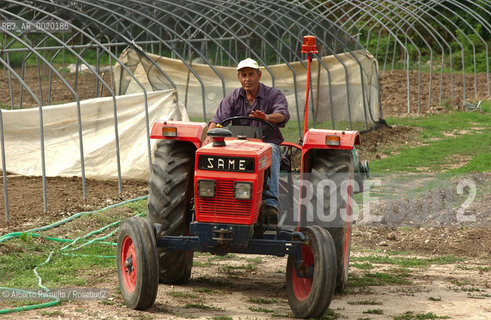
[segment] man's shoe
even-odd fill
[[[269,220],[269,224],[272,225],[277,225],[278,221],[278,211],[276,208],[269,206],[268,206],[265,211],[265,217],[268,222]]]

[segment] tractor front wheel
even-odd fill
[[[302,254],[302,259],[298,262],[295,254],[291,254],[288,258],[286,274],[286,279],[288,298],[289,304],[295,316],[299,318],[316,318],[322,316],[329,306],[333,295],[336,282],[336,252],[334,242],[330,234],[324,229],[318,226],[309,226],[302,229],[307,241],[302,246],[301,250]]]
[[[144,310],[150,308],[154,303],[158,289],[158,259],[156,241],[155,235],[148,221],[139,217],[133,217],[124,221],[121,227],[118,238],[117,261],[118,279],[121,293],[127,307],[136,310]]]

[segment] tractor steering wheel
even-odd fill
[[[234,116],[224,119],[222,122],[222,126],[225,127],[227,126],[228,122],[232,122],[234,120],[243,120],[256,121],[264,123],[269,127],[268,130],[264,130],[263,139],[268,137],[272,135],[274,131],[274,127],[273,124],[265,120],[258,118],[247,116]]]

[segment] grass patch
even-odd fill
[[[468,293],[467,296],[467,298],[476,299],[483,299],[490,298],[491,296],[490,294],[484,293],[474,295],[470,293]]]
[[[362,312],[365,314],[378,314],[380,315],[384,314],[383,310],[381,309],[370,309]]]
[[[210,262],[193,261],[193,267],[202,267],[204,268],[214,266],[214,264]]]
[[[329,309],[318,319],[323,320],[335,320],[341,318],[341,314],[334,311],[335,310]]]
[[[489,266],[484,267],[478,266],[477,269],[478,271],[483,272],[489,272],[491,269],[491,267]]]
[[[167,294],[176,298],[186,298],[195,299],[199,298],[198,295],[190,293],[174,291],[170,291],[172,292],[168,292]]]
[[[354,267],[363,270],[367,270],[372,269],[375,267],[370,263],[366,262],[364,263],[350,263],[350,267]]]
[[[441,297],[438,297],[438,298],[430,296],[429,298],[428,296],[428,300],[433,301],[437,301],[435,302],[439,301],[442,301]]]
[[[214,320],[233,320],[233,318],[228,316],[215,316],[210,319]]]
[[[451,279],[449,282],[452,284],[459,286],[466,286],[471,284],[471,282],[470,281],[466,279],[462,280],[456,279]]]
[[[423,320],[444,319],[448,319],[451,317],[445,316],[438,316],[433,313],[422,313],[416,314],[411,311],[409,311],[399,316],[394,316],[393,319],[396,320]]]
[[[452,255],[446,255],[429,258],[426,259],[409,257],[394,257],[386,255],[368,255],[370,256],[356,257],[350,257],[351,261],[356,262],[366,262],[380,264],[390,264],[395,265],[406,268],[411,267],[419,267],[424,268],[432,264],[444,265],[445,264],[452,264],[458,262],[464,261],[463,258],[456,257]]]
[[[406,251],[390,250],[386,250],[385,253],[388,255],[392,255],[390,256],[397,255],[403,255],[405,256],[414,254],[414,253]],[[402,230],[405,231],[412,231],[412,229],[408,227],[407,230]],[[407,227],[401,227],[401,229],[403,229]],[[380,253],[384,252],[385,251],[381,250]]]
[[[197,304],[190,303],[185,305],[184,308],[189,309],[193,308],[191,309],[208,310],[221,310],[223,309],[214,306],[206,305],[201,303]]]
[[[210,293],[214,291],[213,289],[205,287],[199,287],[197,288],[193,288],[194,291],[201,293]]]
[[[481,292],[485,291],[481,289],[476,287],[470,286],[458,286],[454,287],[450,286],[448,288],[456,292],[462,291],[465,292],[470,292],[468,293],[475,292]]]
[[[257,264],[261,264],[263,261],[261,257],[257,257],[253,258],[246,258],[245,261],[249,263]]]
[[[58,238],[60,240],[54,241],[24,233],[19,238],[11,239],[1,244],[5,248],[9,248],[3,252],[7,254],[0,255],[0,286],[25,289],[38,288],[38,281],[33,272],[34,268],[38,266],[37,272],[43,280],[43,284],[49,288],[73,286],[87,286],[101,281],[100,274],[114,274],[116,270],[115,262],[116,250],[115,243],[119,225],[115,225],[89,237],[85,240],[80,239],[65,250],[60,252],[61,248],[73,243],[69,240],[87,235],[92,231],[97,230],[114,222],[142,212],[146,210],[146,201],[142,200],[107,210],[96,212],[82,216],[60,227],[41,232],[41,235]],[[87,244],[87,241],[107,236],[103,243],[97,243]],[[48,263],[41,266],[48,258],[51,252],[53,253]],[[75,250],[69,250],[82,246]]]
[[[77,256],[66,256],[58,252],[62,245],[57,243],[48,243],[45,240],[37,238],[27,242],[18,239],[10,240],[9,245],[13,248],[22,248],[21,251],[12,252],[0,256],[0,272],[3,276],[0,280],[0,285],[5,287],[22,288],[37,288],[38,281],[32,270],[47,260],[51,251],[54,251],[49,263],[37,269],[39,275],[43,280],[43,284],[48,287],[59,287],[69,285],[80,286],[84,286],[92,282],[89,277],[94,274],[95,269],[115,268],[114,259],[102,258],[98,256],[114,256],[117,250],[113,247],[98,245],[92,245],[84,247],[83,250],[77,251]],[[94,278],[93,281],[99,281]]]
[[[248,301],[251,302],[258,304],[271,304],[278,303],[279,301],[278,299],[272,298],[265,298],[259,297],[261,298],[249,298]]]
[[[224,255],[214,255],[207,259],[211,262],[212,261],[223,261],[237,259],[239,256],[236,254],[228,254]]]
[[[136,201],[137,202],[132,202],[126,205],[128,208],[132,210],[134,215],[139,214],[143,215],[141,216],[143,217],[147,217],[148,210],[147,209],[147,201],[145,198],[144,200]]]
[[[426,116],[395,118],[387,118],[386,121],[391,125],[418,127],[423,129],[419,134],[418,139],[426,145],[416,147],[404,145],[388,151],[395,151],[399,153],[381,160],[371,161],[370,166],[372,172],[416,172],[423,168],[435,172],[444,170],[450,159],[457,157],[471,158],[468,163],[458,168],[449,170],[453,173],[465,173],[475,171],[483,172],[491,169],[491,115],[491,102],[485,100],[482,104],[483,112],[451,112],[447,114],[438,114]]]
[[[481,134],[472,134],[454,138],[449,138],[433,142],[429,145],[403,150],[399,154],[383,159],[376,161],[372,161],[370,168],[375,172],[418,172],[421,168],[425,168],[425,171],[438,172],[443,170],[444,166],[448,165],[450,158],[454,158],[458,156],[465,157],[473,157],[470,162],[460,168],[451,170],[451,172],[457,172],[461,173],[475,171],[488,171],[491,167],[491,163],[489,159],[489,150],[491,147],[491,130],[486,131]]]
[[[348,301],[347,303],[351,305],[382,305],[383,303],[379,301],[373,300],[363,300],[359,301]]]
[[[228,274],[235,274],[240,273],[246,271],[250,272],[251,271],[255,271],[257,268],[257,266],[250,263],[249,264],[235,265],[227,265],[221,266],[220,265],[219,270],[226,272]]]
[[[471,270],[473,269],[469,267],[464,265],[459,264],[458,266],[457,264],[457,268],[463,270]]]
[[[274,313],[274,310],[268,309],[263,307],[259,307],[252,306],[248,307],[249,310],[255,312],[270,313]]]
[[[356,287],[348,285],[345,292],[348,295],[370,295],[375,293],[374,290],[369,287]],[[353,280],[351,279],[351,277],[349,281]]]
[[[64,314],[63,312],[59,310],[54,310],[56,311],[41,311],[40,314],[41,316],[48,317],[55,317],[64,316]]]
[[[476,127],[490,128],[491,110],[491,101],[483,101],[481,105],[484,113],[474,112],[466,112],[458,111],[445,114],[438,114],[410,117],[386,118],[389,124],[393,125],[424,128],[420,135],[424,142],[430,142],[435,138],[444,138],[446,133],[451,132],[455,132],[458,130],[468,130],[471,122],[475,128]]]

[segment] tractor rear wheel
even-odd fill
[[[124,221],[120,229],[118,239],[117,261],[118,279],[121,293],[127,307],[132,309],[143,310],[150,308],[154,303],[158,289],[158,259],[155,235],[149,221],[139,217],[133,217]]]
[[[158,223],[162,225],[162,236],[179,236],[188,234],[189,219],[186,215],[187,207],[192,196],[193,170],[195,148],[191,145],[183,142],[162,140],[158,144],[154,154],[154,158],[150,180],[150,193],[148,203],[148,218],[151,223]],[[193,251],[170,251],[164,248],[158,248],[159,260],[159,278],[161,283],[173,284],[184,283],[190,278],[193,261]]]
[[[286,277],[287,291],[289,304],[295,316],[301,318],[316,318],[322,316],[330,304],[334,291],[336,276],[336,254],[333,240],[329,233],[324,229],[318,226],[307,226],[301,230],[307,239],[305,244],[302,245],[302,260],[300,263],[298,274],[295,266],[297,262],[294,254],[289,255],[287,264]]]
[[[324,213],[330,213],[331,194],[336,194],[337,198],[335,202],[336,206],[335,212],[336,216],[327,229],[331,235],[334,241],[336,249],[337,265],[336,292],[343,293],[347,285],[348,275],[351,238],[351,200],[353,195],[353,191],[351,183],[353,176],[353,167],[350,152],[334,151],[320,151],[315,157],[312,168],[313,184],[315,186],[321,181],[333,181],[336,186],[336,192],[324,192]],[[343,218],[341,213],[341,209],[346,209],[346,213]],[[348,187],[343,192],[346,192],[344,197],[342,196],[342,187]],[[348,181],[348,185],[341,185]]]

